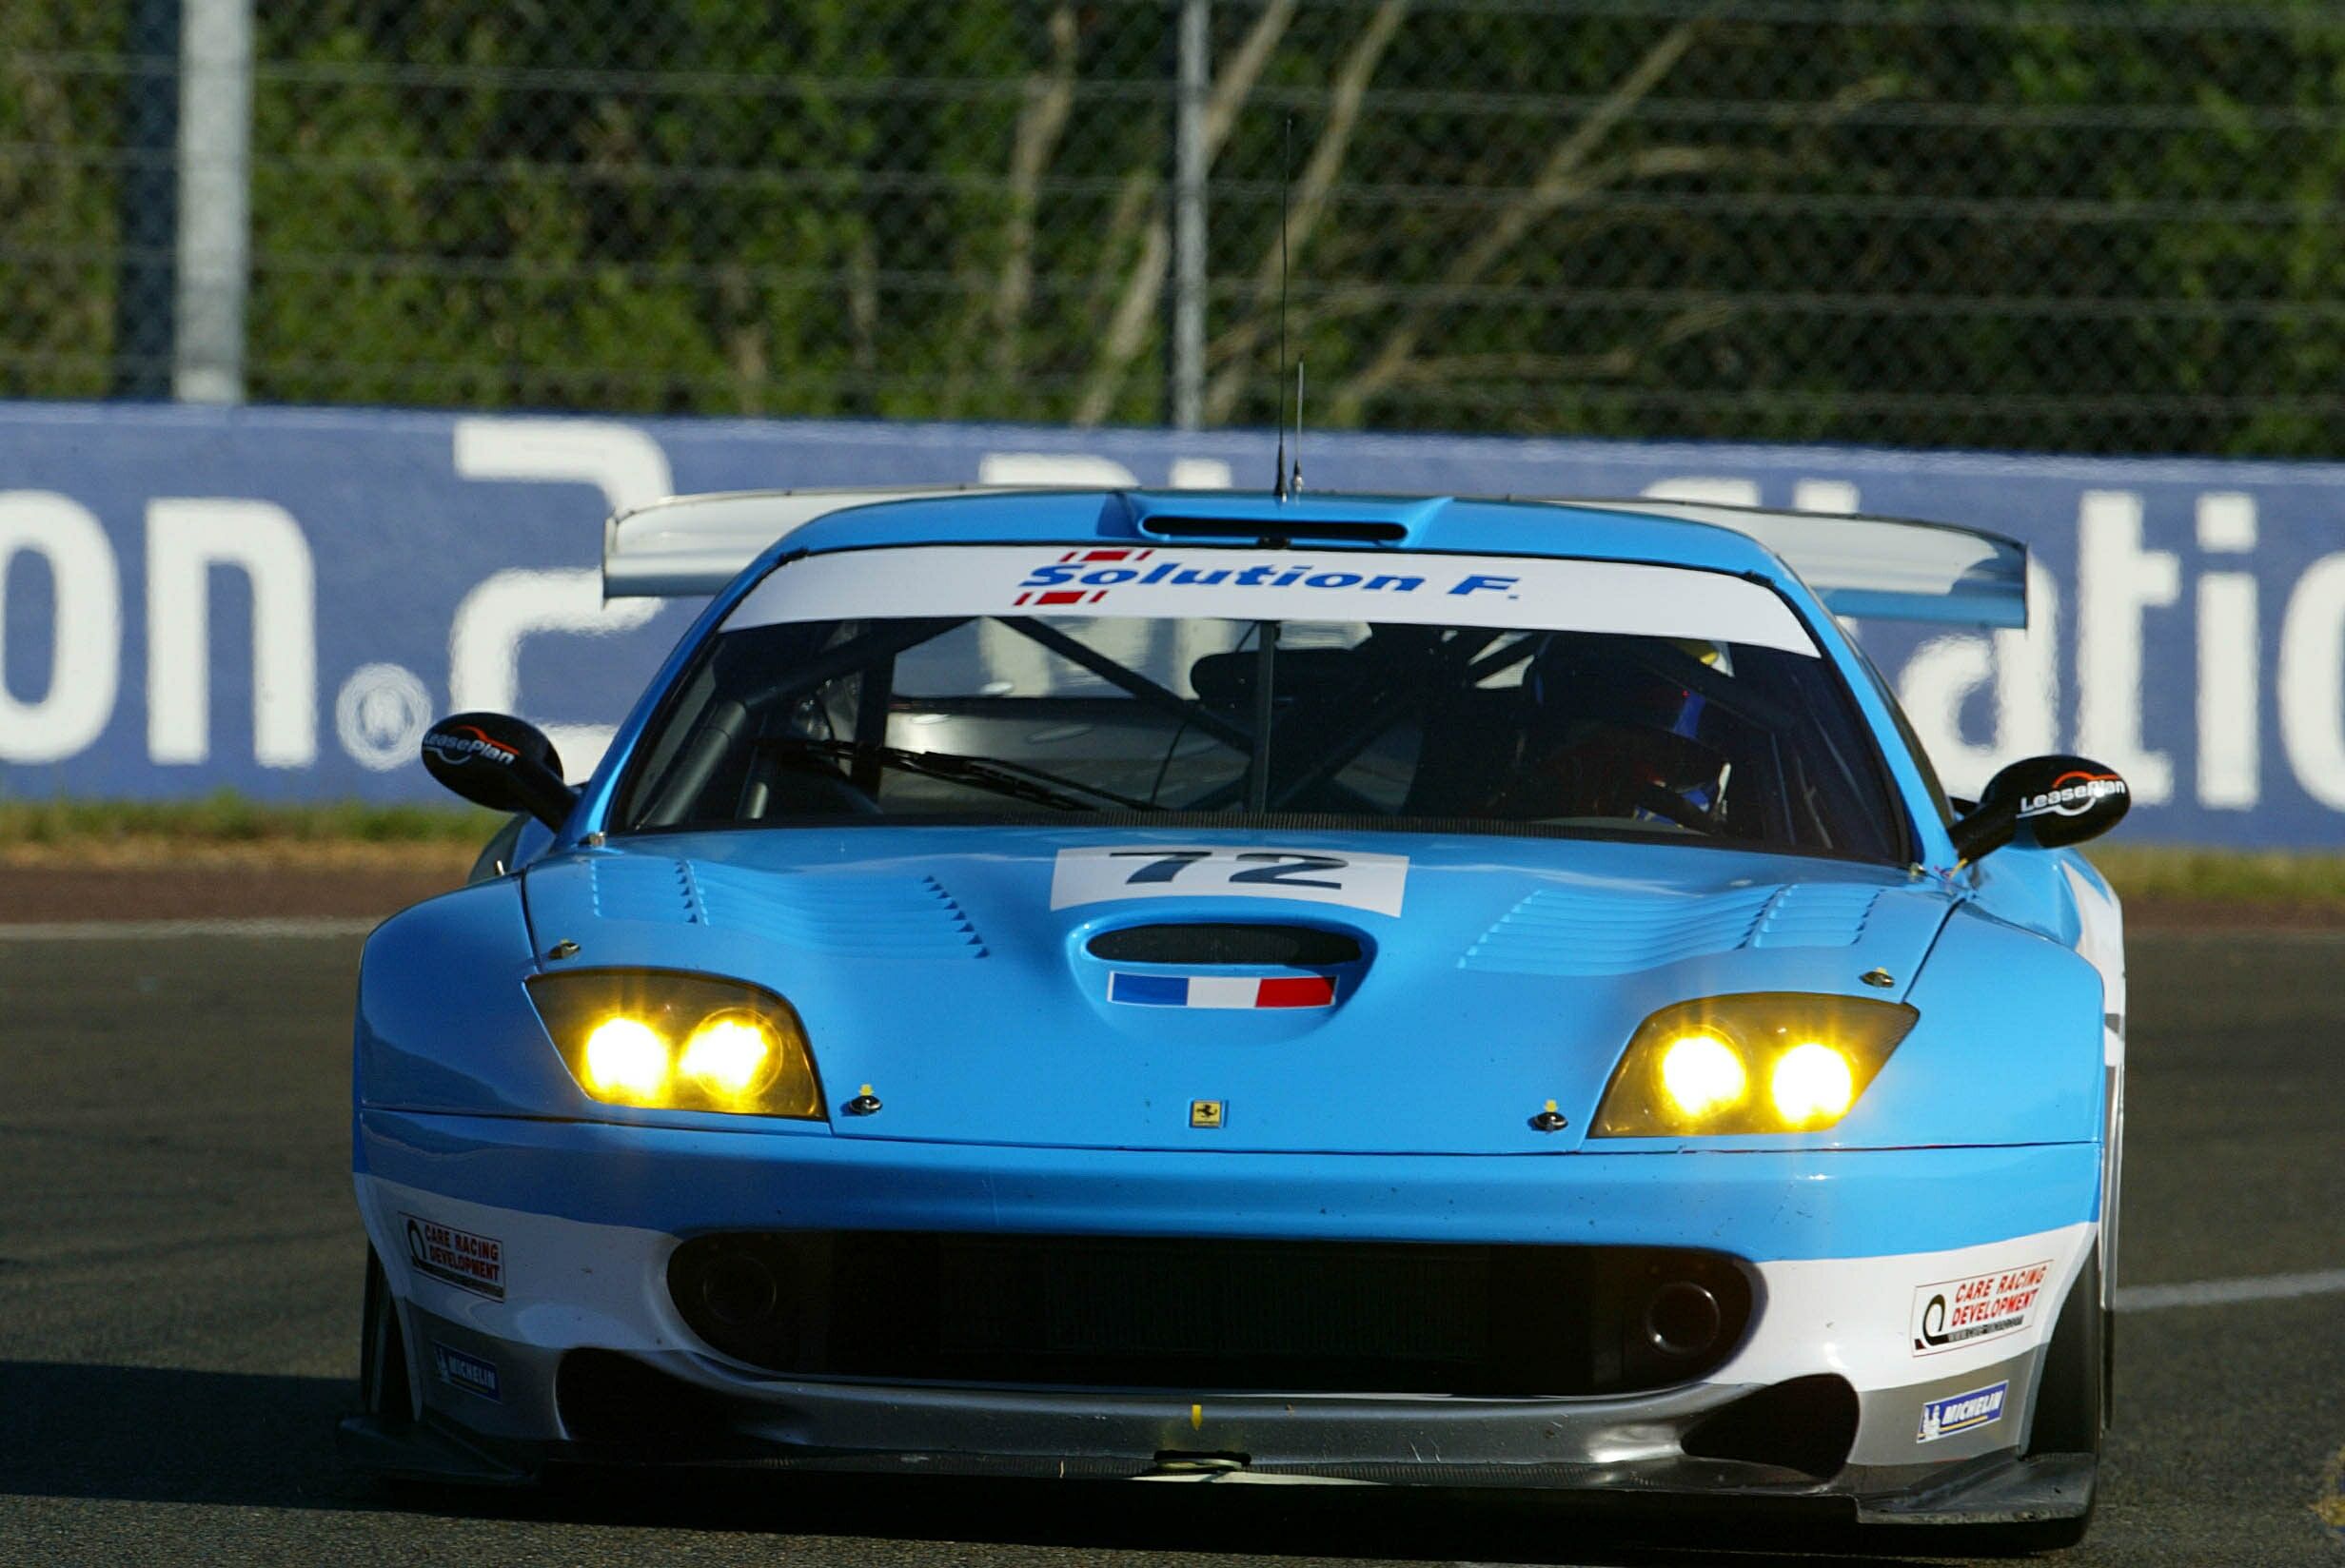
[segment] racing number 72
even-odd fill
[[[1244,868],[1230,871],[1224,879],[1231,884],[1260,884],[1341,890],[1341,880],[1329,880],[1305,873],[1345,871],[1350,862],[1339,856],[1293,852],[1241,852],[1232,858]],[[1152,851],[1111,851],[1110,858],[1136,858],[1145,862],[1124,880],[1127,886],[1173,882],[1187,867],[1213,856],[1212,850]]]
[[[1110,858],[1139,858],[1149,862],[1135,869],[1126,879],[1126,885],[1172,882],[1186,866],[1211,855],[1211,850],[1152,851],[1115,851],[1110,853]]]

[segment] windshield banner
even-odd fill
[[[548,419],[406,412],[0,403],[0,777],[16,796],[189,797],[225,789],[272,798],[439,798],[416,756],[432,719],[463,709],[515,712],[546,729],[575,773],[591,762],[696,612],[693,604],[601,599],[598,567],[606,515],[675,492],[929,481],[1215,487],[1268,484],[1273,441],[1263,432],[1096,431],[890,422]],[[2069,751],[2113,766],[2132,789],[2138,840],[2334,848],[2345,820],[2345,465],[2004,457],[1960,453],[1312,433],[1312,474],[1330,487],[1389,493],[1664,498],[1939,519],[2008,533],[2030,547],[2030,628],[2004,633],[1868,623],[1860,632],[1957,793],[1973,793],[2001,760]],[[1093,614],[1171,582],[1086,581],[1092,563],[1026,559],[1027,609],[1063,611],[1041,595],[1110,592]],[[1405,597],[1361,584],[1244,584],[1247,593]]]
[[[1813,657],[1817,647],[1791,607],[1771,588],[1722,573],[1617,562],[1379,552],[1303,556],[1227,548],[1050,548],[974,545],[878,549],[800,559],[772,573],[726,619],[728,631],[787,622],[936,616],[1064,616],[1154,618],[1221,617],[1327,622],[1462,625],[1695,638],[1763,646]]]

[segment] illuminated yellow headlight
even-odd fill
[[[1741,1135],[1816,1130],[1833,1127],[1845,1115],[1920,1015],[1909,1006],[1879,999],[1798,993],[1750,993],[1690,1001],[1656,1012],[1638,1029],[1607,1086],[1592,1127],[1593,1136],[1637,1137]],[[1764,1094],[1751,1093],[1753,1081],[1765,1085]]]
[[[680,1071],[715,1096],[729,1101],[750,1097],[761,1088],[778,1067],[778,1057],[771,1033],[760,1019],[743,1009],[716,1014],[702,1021],[684,1044],[680,1062]]]
[[[590,1031],[584,1041],[582,1085],[595,1096],[620,1104],[657,1105],[669,1076],[669,1045],[652,1028],[638,1019],[621,1014],[609,1017]]]
[[[1663,1049],[1660,1060],[1661,1087],[1675,1108],[1689,1120],[1699,1121],[1740,1103],[1747,1090],[1748,1070],[1731,1046],[1712,1034],[1695,1033],[1680,1036]]]
[[[1770,1076],[1770,1090],[1775,1111],[1786,1127],[1830,1126],[1843,1115],[1855,1097],[1854,1075],[1845,1056],[1822,1042],[1811,1041],[1795,1045],[1775,1061]]]
[[[824,1101],[804,1030],[794,1009],[778,995],[745,984],[667,970],[573,970],[541,976],[530,982],[529,994],[556,1049],[585,1095],[603,1104],[810,1119],[824,1117]]]

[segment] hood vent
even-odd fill
[[[1747,888],[1694,897],[1664,896],[1639,900],[1612,889],[1539,889],[1521,901],[1468,948],[1459,967],[1491,971],[1578,977],[1628,973],[1737,948],[1845,947],[1857,942],[1882,890],[1867,886],[1810,886]]]
[[[706,924],[706,914],[688,862],[658,857],[628,855],[598,858],[590,862],[589,883],[594,914],[602,919]]]
[[[1783,889],[1768,903],[1744,945],[1756,949],[1846,947],[1860,940],[1882,890],[1858,885],[1803,885]]]
[[[1102,931],[1086,945],[1091,955],[1107,961],[1196,967],[1259,967],[1325,968],[1355,963],[1362,958],[1361,943],[1351,935],[1312,927],[1214,923],[1183,923],[1128,927]]]
[[[603,918],[699,925],[754,935],[811,952],[845,956],[923,959],[985,957],[988,951],[969,917],[934,876],[815,875],[750,871],[727,865],[628,854],[592,861],[591,885],[595,912]]]

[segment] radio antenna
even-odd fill
[[[1300,454],[1304,419],[1304,362],[1298,357],[1295,365],[1295,384],[1294,431],[1289,487],[1290,492],[1299,494],[1303,487]]]
[[[1287,326],[1288,276],[1289,272],[1288,241],[1293,121],[1291,113],[1285,118],[1282,161],[1281,205],[1279,236],[1280,280],[1278,309],[1278,372],[1277,449],[1274,459],[1273,498],[1286,500],[1290,488],[1286,437],[1286,370],[1288,360]],[[1297,432],[1297,464],[1299,469],[1300,368],[1298,364]]]

